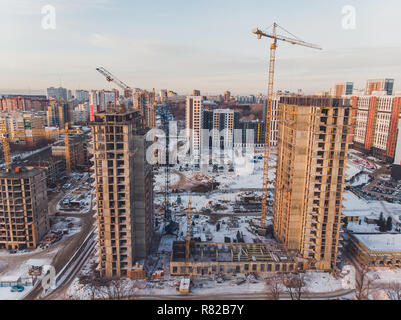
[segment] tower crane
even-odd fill
[[[70,152],[69,135],[80,135],[82,134],[81,130],[75,129],[70,129],[68,123],[65,123],[65,129],[59,130],[51,130],[51,132],[47,132],[43,129],[32,129],[32,132],[38,135],[45,136],[50,139],[50,135],[61,134],[65,135],[65,143],[66,165],[66,170],[68,178],[71,174],[71,159]],[[7,169],[11,168],[12,161],[10,149],[9,135],[5,130],[0,132],[1,137],[1,141],[3,146],[4,160]],[[22,130],[16,130],[19,131],[24,131]]]
[[[125,91],[128,90],[133,90],[129,86],[117,78],[107,70],[106,69],[102,67],[99,67],[95,69],[105,77],[108,82],[113,82],[116,84]]]
[[[303,41],[292,34],[276,23],[273,23],[272,28],[272,32],[264,31],[258,28],[253,30],[253,32],[260,40],[262,37],[271,38],[269,70],[268,77],[268,92],[265,125],[266,125],[265,134],[264,162],[263,177],[262,202],[261,220],[260,225],[261,229],[265,229],[265,225],[267,212],[267,200],[269,179],[268,178],[270,143],[271,112],[273,91],[276,53],[277,45],[278,41],[282,41],[290,43],[294,45],[298,45],[315,49],[322,50],[320,46]],[[295,38],[292,38],[277,34],[277,30],[278,28]]]
[[[190,192],[189,197],[188,203],[187,220],[186,243],[185,241],[185,273],[189,275],[190,274],[189,269],[190,248],[191,234],[191,214],[192,196],[192,192]]]

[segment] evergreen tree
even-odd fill
[[[391,231],[393,226],[392,225],[392,218],[390,217],[388,217],[386,223],[386,229],[387,231]]]

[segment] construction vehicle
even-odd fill
[[[84,134],[80,130],[76,129],[69,129],[69,124],[65,122],[65,129],[59,130],[55,130],[47,131],[44,129],[32,129],[33,133],[44,136],[49,140],[51,135],[63,134],[65,138],[65,143],[66,165],[66,170],[68,178],[71,174],[71,159],[70,154],[69,135],[79,135]],[[3,146],[4,160],[6,168],[9,169],[11,168],[12,160],[10,149],[10,144],[9,139],[10,137],[8,133],[4,131],[1,131],[1,141]]]
[[[267,205],[268,189],[268,185],[270,182],[268,177],[270,144],[270,129],[272,117],[271,113],[273,93],[275,65],[277,44],[278,41],[282,41],[290,43],[294,45],[298,45],[315,49],[321,50],[322,48],[316,45],[302,41],[298,38],[280,26],[276,23],[272,23],[272,32],[263,31],[258,28],[252,31],[260,39],[263,37],[271,38],[269,71],[268,78],[268,93],[267,100],[265,126],[266,125],[264,147],[264,162],[263,177],[262,200],[262,205],[260,225],[260,232],[265,234],[266,227]],[[278,28],[295,38],[292,38],[277,34],[277,30]]]

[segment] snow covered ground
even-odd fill
[[[208,280],[194,279],[194,283],[191,289],[191,294],[203,295],[230,294],[238,294],[269,293],[264,280],[257,280],[253,277],[243,278],[245,281],[238,281],[241,277],[237,279],[227,280],[220,283],[213,279]],[[313,293],[321,293],[334,292],[344,290],[353,290],[355,287],[355,268],[347,264],[343,269],[339,276],[335,277],[329,273],[319,272],[306,272],[304,279],[305,283],[304,292]],[[174,295],[179,294],[177,290],[180,278],[173,278],[162,281],[152,282],[147,282],[144,280],[125,280],[122,287],[126,288],[128,294],[141,296],[152,295]],[[77,277],[70,287],[67,293],[67,297],[73,299],[90,299],[93,292],[88,285],[80,284]],[[104,295],[97,293],[98,298],[104,297]],[[282,291],[286,292],[283,286]],[[103,292],[107,292],[104,288]]]

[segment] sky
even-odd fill
[[[116,86],[106,82],[103,76],[96,72],[96,67],[102,66],[132,87],[148,89],[169,89],[181,94],[187,94],[198,88],[204,95],[221,93],[228,89],[234,94],[247,94],[266,93],[270,42],[267,38],[257,39],[252,30],[257,27],[264,29],[276,22],[304,41],[320,45],[323,51],[279,42],[276,55],[275,89],[295,91],[301,89],[310,94],[323,90],[328,91],[334,84],[349,81],[354,82],[356,88],[364,88],[367,78],[395,78],[395,91],[401,91],[401,18],[401,2],[396,0],[166,0],[0,0],[0,93],[24,92],[43,93],[48,86],[61,86],[71,89],[108,89]],[[55,7],[55,29],[44,29],[41,21],[46,17],[41,11],[46,4]],[[343,13],[344,6],[352,6],[355,10],[355,28],[344,28],[343,21],[349,22],[348,13]]]

